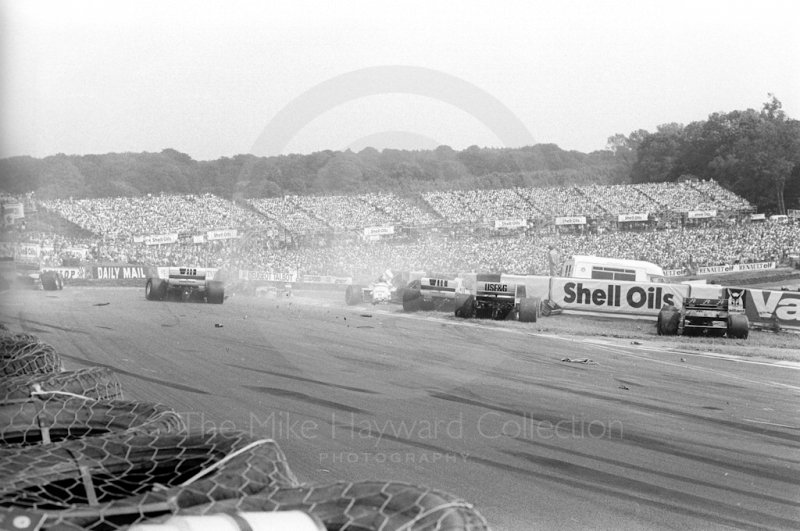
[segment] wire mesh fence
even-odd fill
[[[487,521],[471,504],[451,494],[426,487],[390,481],[339,482],[321,485],[300,483],[291,470],[282,449],[271,439],[255,439],[242,432],[189,433],[181,417],[167,406],[122,400],[122,387],[112,370],[99,368],[64,371],[54,348],[27,334],[13,334],[0,327],[0,349],[3,379],[0,383],[0,530],[9,522],[21,522],[36,531],[122,530],[139,523],[160,523],[175,515],[204,515],[241,512],[302,511],[312,515],[329,530],[372,531],[488,531]]]
[[[78,370],[27,376],[10,377],[0,381],[0,405],[12,400],[26,399],[34,397],[56,397],[77,396],[101,400],[118,399],[123,399],[122,387],[117,375],[108,368],[100,367],[92,367]]]

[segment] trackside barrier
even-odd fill
[[[800,331],[800,292],[753,289],[747,289],[745,295],[745,313],[751,323],[767,327],[777,327]]]
[[[82,279],[86,278],[86,269],[83,267],[58,267],[42,266],[40,270],[42,272],[55,272],[61,274],[64,279]]]
[[[550,282],[550,299],[566,310],[587,311],[614,314],[639,316],[656,318],[664,304],[682,307],[683,299],[689,296],[691,286],[679,284],[642,283],[553,277]]]

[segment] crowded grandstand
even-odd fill
[[[38,200],[33,193],[23,197],[3,196],[3,204],[22,204],[29,215],[7,221],[3,241],[38,245],[40,262],[47,266],[70,266],[79,261],[168,266],[191,264],[210,267],[372,279],[387,267],[440,273],[475,272],[546,274],[548,246],[554,246],[563,260],[575,254],[652,261],[667,270],[692,271],[701,266],[780,261],[800,251],[800,224],[760,221],[751,204],[710,180],[629,185],[455,190],[400,195],[392,193],[327,196],[293,196],[232,201],[209,193],[197,195],[160,195],[87,199]]]

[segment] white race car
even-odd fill
[[[356,285],[349,285],[346,290],[345,297],[347,305],[355,305],[362,302],[368,302],[374,305],[393,303],[401,304],[403,299],[402,295],[405,288],[397,288],[391,283],[394,276],[388,268],[381,277],[375,282],[368,286]]]

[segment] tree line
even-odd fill
[[[225,197],[274,197],[293,194],[333,194],[390,191],[402,194],[432,190],[639,183],[674,181],[688,174],[701,179],[714,179],[759,207],[760,211],[784,212],[786,208],[800,208],[800,122],[787,117],[778,100],[772,94],[762,109],[711,114],[707,120],[687,124],[661,124],[654,133],[643,130],[611,136],[606,149],[588,153],[564,150],[550,143],[518,148],[482,148],[474,146],[458,151],[447,146],[417,151],[366,148],[359,152],[326,150],[306,155],[294,154],[260,158],[247,154],[201,162],[171,148],[157,153],[113,153],[98,155],[55,155],[43,158],[13,157],[0,160],[0,189],[15,195],[35,191],[39,198],[80,198],[145,195],[149,193],[188,194],[211,193]]]
[[[789,118],[783,110],[780,101],[771,93],[760,111],[752,110],[713,113],[707,119],[685,125],[674,123],[660,125],[653,134],[643,130],[634,131],[628,136],[618,134],[609,138],[608,149],[630,166],[630,183],[671,182],[686,176],[693,176],[703,180],[714,179],[724,187],[747,199],[761,211],[784,214],[787,208],[800,208],[800,121]]]
[[[357,153],[326,150],[306,155],[295,154],[265,157],[246,154],[209,161],[198,161],[173,149],[166,149],[158,153],[112,153],[101,155],[55,155],[44,158],[16,157],[0,160],[0,189],[13,193],[35,192],[41,198],[136,196],[149,193],[212,193],[227,197],[271,197],[293,194],[363,193],[373,191],[394,191],[399,193],[452,188],[495,188],[515,186],[564,186],[574,184],[621,182],[624,178],[618,161],[607,149],[589,154],[563,150],[552,144],[541,144],[517,149],[471,147],[459,152],[445,145],[432,150],[414,151],[366,148]]]

